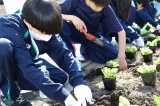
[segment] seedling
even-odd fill
[[[113,59],[115,60],[111,60],[106,62],[106,66],[107,66],[111,68],[118,67],[119,66],[118,61],[118,59]]]
[[[148,33],[148,38],[155,38],[156,36],[155,35],[150,33],[149,35]]]
[[[155,66],[156,65],[159,65],[160,63],[160,59],[158,59],[154,61]]]
[[[138,72],[143,74],[144,73],[153,73],[156,69],[156,65],[152,65],[148,66],[149,65],[144,65],[142,66],[137,69]]]
[[[157,40],[153,40],[151,43],[151,41],[147,41],[147,46],[157,46]]]
[[[132,47],[127,46],[126,48],[126,52],[129,53],[135,53],[137,51],[137,47],[135,46],[130,46]]]
[[[118,69],[116,68],[112,68],[112,69],[105,67],[102,69],[101,70],[104,76],[104,79],[115,79],[116,77],[116,73],[117,75]]]
[[[156,36],[156,40],[159,41],[160,41],[160,36]]]
[[[137,105],[130,105],[130,103],[128,99],[122,96],[120,96],[119,99],[119,106],[139,106]]]
[[[143,55],[147,55],[153,53],[152,49],[151,51],[148,47],[144,48],[140,48],[140,50],[142,54]]]
[[[156,96],[158,95],[153,95],[154,99],[155,103],[156,101],[157,106],[160,106],[160,97]]]

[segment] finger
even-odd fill
[[[94,104],[95,100],[91,98],[87,97],[86,96],[86,100],[90,105]]]
[[[85,24],[84,25],[84,21],[82,24],[84,29],[85,29],[86,33],[87,32],[87,28]]]
[[[76,29],[78,30],[78,25],[76,25]]]
[[[87,106],[86,103],[85,97],[81,102],[81,105],[83,106]]]
[[[79,31],[82,32],[83,26],[84,25],[80,25],[80,27]]]

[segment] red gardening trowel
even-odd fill
[[[87,39],[91,41],[95,40],[95,36],[92,36],[94,35],[87,33],[83,28],[82,31],[84,35],[85,35]]]
[[[82,30],[83,34],[85,35],[87,39],[101,46],[104,46],[103,42],[93,35],[88,33],[83,29]]]

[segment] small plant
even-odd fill
[[[156,36],[156,40],[159,41],[160,41],[160,36]]]
[[[142,54],[143,55],[147,55],[153,53],[152,49],[151,51],[148,47],[144,48],[140,48],[140,50]]]
[[[154,61],[155,66],[156,65],[159,65],[160,63],[160,59],[158,59]]]
[[[126,52],[131,53],[135,53],[137,51],[137,47],[135,46],[130,46],[132,47],[127,46],[126,48]]]
[[[157,46],[157,40],[156,39],[154,40],[151,42],[152,41],[147,41],[147,46]]]
[[[122,96],[120,96],[119,99],[119,106],[139,106],[137,105],[130,105],[130,103],[128,99]]]
[[[104,79],[108,79],[106,78],[111,79],[115,79],[116,77],[116,73],[117,75],[118,70],[119,69],[115,68],[110,69],[106,67],[105,67],[102,69],[101,70],[104,76]]]
[[[160,97],[156,96],[158,95],[153,95],[154,101],[156,102],[157,106],[160,106]]]
[[[148,33],[148,38],[155,38],[156,36],[155,35],[150,33],[149,35]]]
[[[114,68],[112,67],[118,67],[119,66],[118,61],[118,59],[113,59],[115,60],[111,60],[106,62],[106,66]]]
[[[144,73],[151,73],[155,72],[156,68],[156,65],[152,65],[148,66],[149,65],[144,65],[140,67],[137,69],[138,72],[143,74]]]

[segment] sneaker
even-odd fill
[[[18,95],[20,96],[16,99],[18,100],[12,101],[14,100],[9,100],[5,97],[2,95],[0,97],[0,106],[34,106],[32,104],[25,99],[24,99],[22,95]]]
[[[74,44],[75,49],[74,47],[75,50],[75,54],[79,61],[83,61],[81,62],[85,61],[85,60],[84,56],[80,53],[80,50],[81,44]]]
[[[137,46],[140,47],[144,47],[145,45],[144,46],[144,41],[140,36],[139,38],[133,41],[132,44]]]

